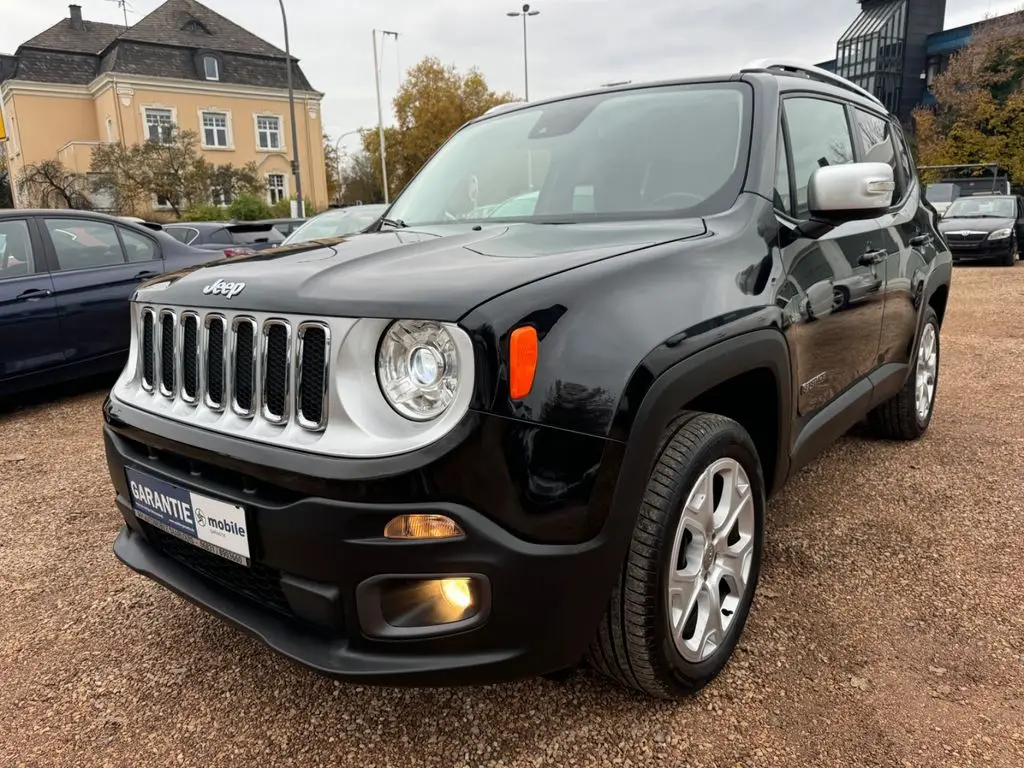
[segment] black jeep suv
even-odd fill
[[[472,684],[561,672],[585,659],[611,679],[661,698],[695,691],[725,666],[748,617],[762,561],[767,500],[791,475],[862,418],[882,437],[909,441],[924,434],[932,415],[951,262],[896,121],[871,94],[820,70],[788,63],[759,62],[728,76],[616,87],[494,110],[457,131],[415,177],[369,233],[282,248],[149,281],[133,297],[131,358],[105,405],[105,451],[124,524],[113,550],[126,565],[251,633],[293,660],[345,680],[404,685]]]

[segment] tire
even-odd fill
[[[928,305],[925,309],[924,323],[912,370],[902,390],[894,397],[878,406],[869,413],[868,420],[872,431],[881,438],[907,441],[919,439],[926,431],[933,415],[938,382],[941,356],[938,318],[934,308]],[[926,369],[931,368],[931,387],[926,411],[922,412],[918,407],[918,372],[922,365],[922,355],[928,356],[926,349],[929,333],[934,333],[934,361],[932,365],[925,364]]]
[[[1016,234],[1012,235],[1008,253],[1004,256],[1000,262],[1001,266],[1010,267],[1014,266],[1018,257],[1018,246]]]
[[[663,434],[660,454],[647,485],[622,572],[587,655],[592,667],[614,682],[658,699],[679,699],[697,692],[720,672],[729,659],[746,623],[759,576],[764,542],[765,485],[760,461],[750,436],[737,422],[719,415],[688,412],[675,419]],[[718,466],[722,485],[711,479],[711,502],[719,501],[720,513],[726,500],[724,489],[730,488],[742,502],[727,508],[738,510],[735,528],[721,527],[715,539],[695,535],[700,518],[696,503],[701,497],[695,484]],[[706,658],[698,646],[702,631],[716,615],[724,622],[712,643],[706,644]],[[715,614],[710,587],[716,578],[730,590],[723,598],[718,590],[720,610]],[[690,612],[678,608],[695,594],[698,598]],[[720,524],[724,519],[711,512],[703,518]],[[731,574],[745,575],[743,588]],[[742,488],[743,477],[748,481],[745,494]]]
[[[833,298],[832,311],[837,312],[843,310],[849,305],[850,299],[850,294],[847,288],[840,286],[833,288]]]

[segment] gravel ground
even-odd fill
[[[0,417],[0,764],[90,766],[534,766],[1020,766],[1024,764],[1024,563],[1021,559],[1024,520],[1024,262],[1015,269],[958,267],[945,329],[937,412],[928,436],[916,445],[895,445],[849,436],[797,477],[771,508],[766,564],[752,616],[735,659],[718,680],[689,702],[652,704],[615,689],[586,671],[561,684],[538,680],[479,689],[391,690],[336,684],[284,662],[251,640],[119,565],[109,550],[120,520],[112,503],[100,436],[102,391],[56,395]]]

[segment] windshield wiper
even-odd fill
[[[387,225],[399,229],[409,227],[403,220],[399,219],[382,218],[380,221],[381,226]]]

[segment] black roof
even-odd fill
[[[201,54],[215,54],[219,60],[220,82],[270,88],[287,88],[286,53],[195,0],[168,0],[131,27],[81,20],[64,19],[21,45],[14,56],[0,59],[0,82],[9,79],[39,82],[86,84],[106,72],[205,81],[201,63]],[[292,55],[294,86],[301,91],[313,89]]]

